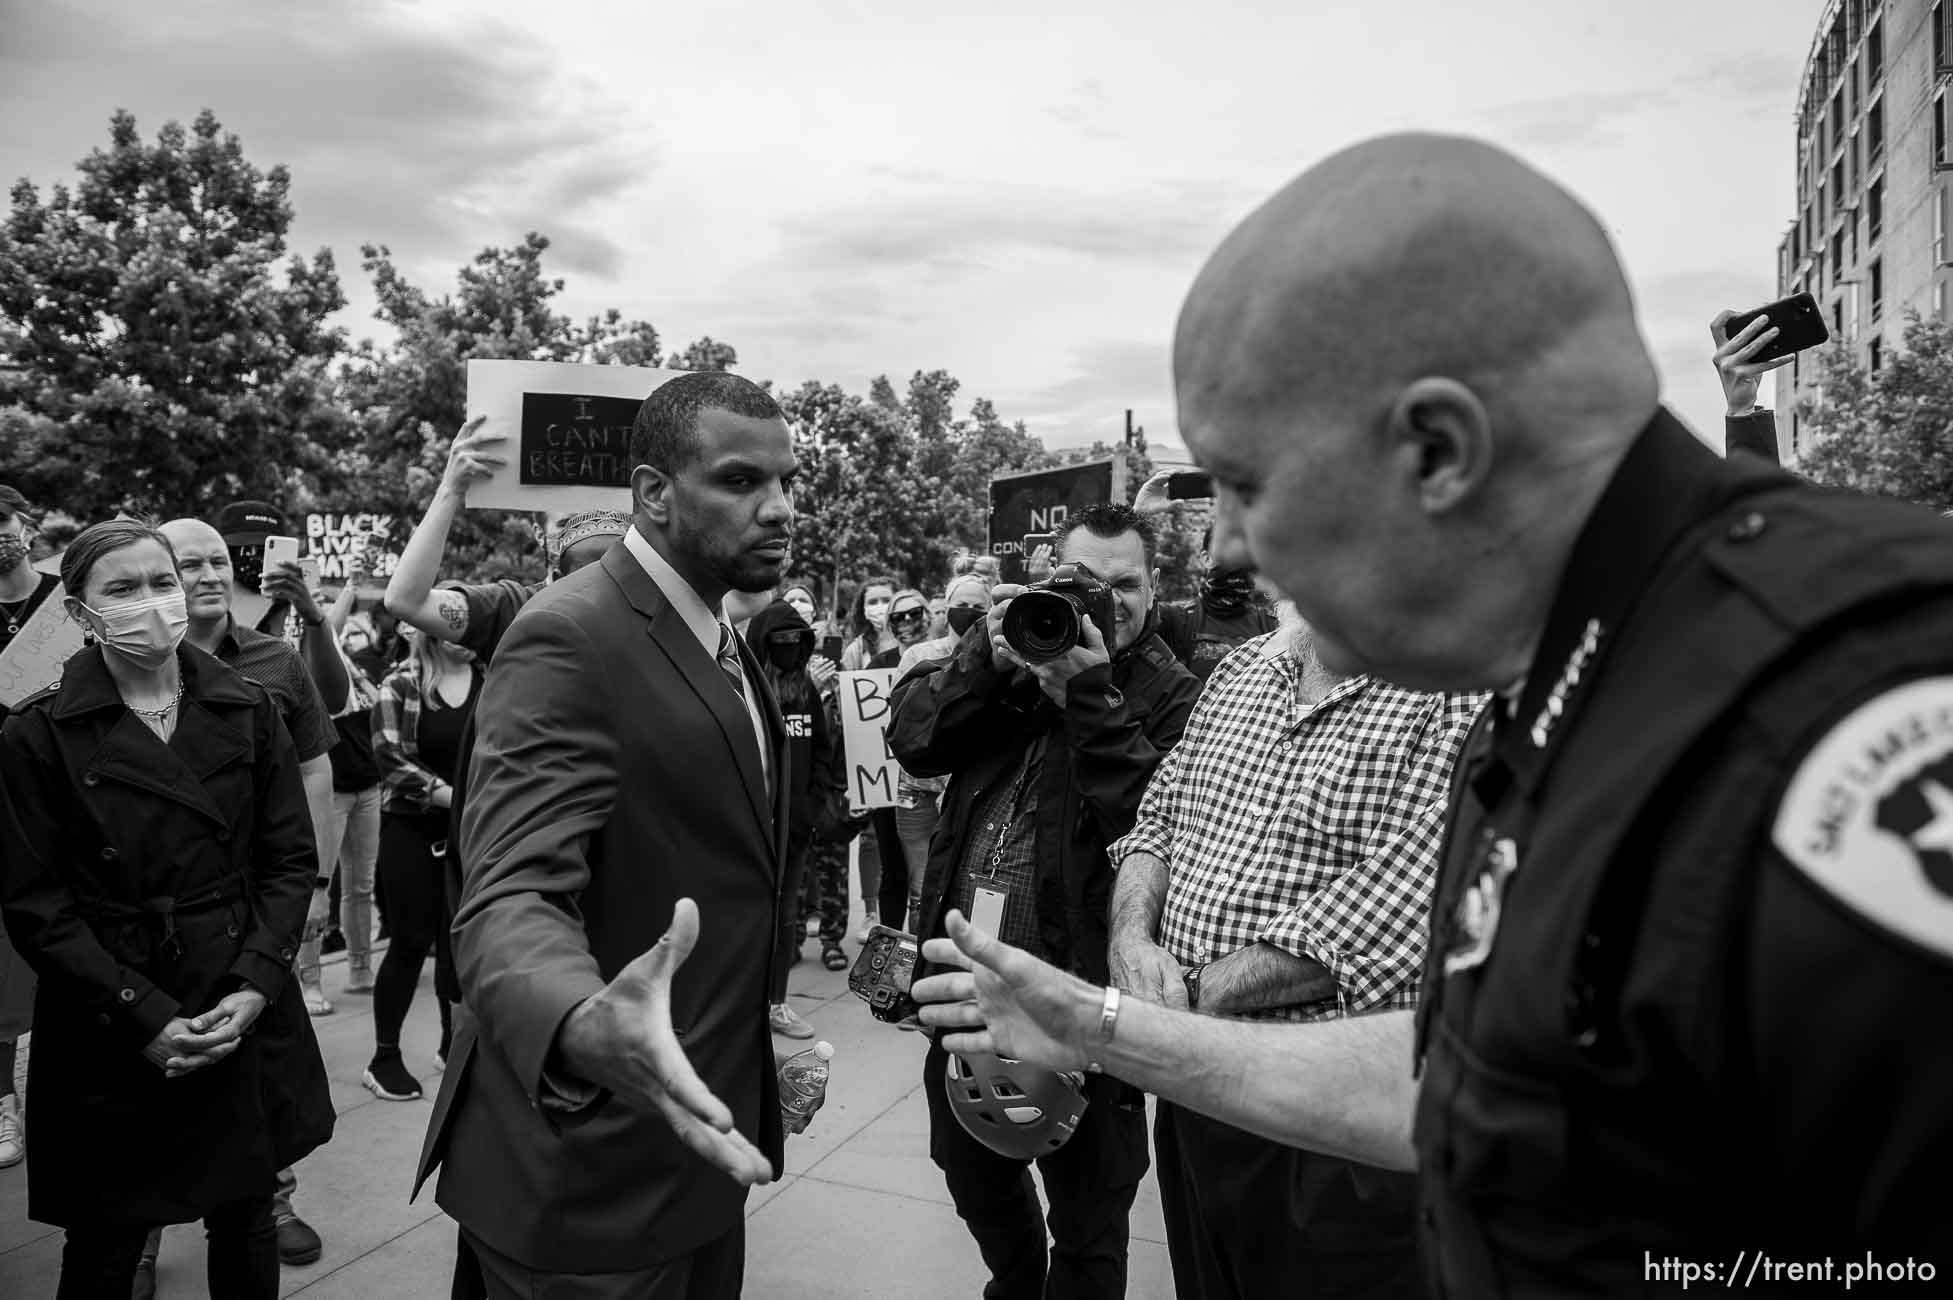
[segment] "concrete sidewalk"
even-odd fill
[[[924,1039],[875,1021],[846,990],[845,974],[823,970],[812,939],[789,984],[793,1005],[837,1051],[827,1104],[806,1134],[789,1138],[787,1176],[753,1193],[748,1203],[749,1244],[746,1295],[757,1300],[853,1300],[858,1297],[979,1297],[987,1275],[927,1152],[927,1117],[918,1082]],[[456,1227],[433,1205],[430,1190],[412,1205],[406,1199],[438,1078],[431,1057],[439,1036],[429,968],[403,1037],[407,1063],[421,1080],[428,1099],[409,1103],[380,1102],[358,1083],[372,1048],[371,999],[343,994],[344,963],[330,958],[324,976],[335,1014],[315,1020],[339,1116],[335,1139],[299,1166],[298,1212],[324,1237],[324,1257],[311,1267],[284,1269],[283,1295],[319,1300],[437,1300],[448,1295]],[[21,1300],[54,1294],[62,1234],[26,1219],[26,1165],[0,1171],[0,1296]],[[1130,1297],[1162,1300],[1173,1295],[1155,1181],[1149,1174],[1134,1213]],[[166,1231],[159,1267],[159,1297],[204,1296],[201,1228],[185,1224]],[[104,1152],[104,1195],[113,1195],[113,1156]],[[804,1046],[775,1037],[778,1048]]]

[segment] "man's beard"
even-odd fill
[[[1317,699],[1348,676],[1323,664],[1314,631],[1290,599],[1284,598],[1277,602],[1278,633],[1286,647],[1297,658],[1304,694]]]

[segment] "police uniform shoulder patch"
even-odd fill
[[[1836,898],[1877,925],[1937,955],[1953,958],[1953,675],[1904,682],[1867,700],[1838,722],[1804,755],[1780,803],[1773,831],[1774,845],[1793,865]]]

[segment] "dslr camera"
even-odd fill
[[[1010,600],[1001,628],[1007,644],[1027,663],[1041,663],[1061,657],[1082,642],[1085,620],[1095,623],[1109,649],[1114,639],[1114,610],[1112,589],[1082,564],[1059,564],[1047,581],[1033,585]]]

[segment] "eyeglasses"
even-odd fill
[[[891,626],[900,624],[921,623],[927,620],[927,612],[926,608],[918,606],[891,613],[888,618]]]

